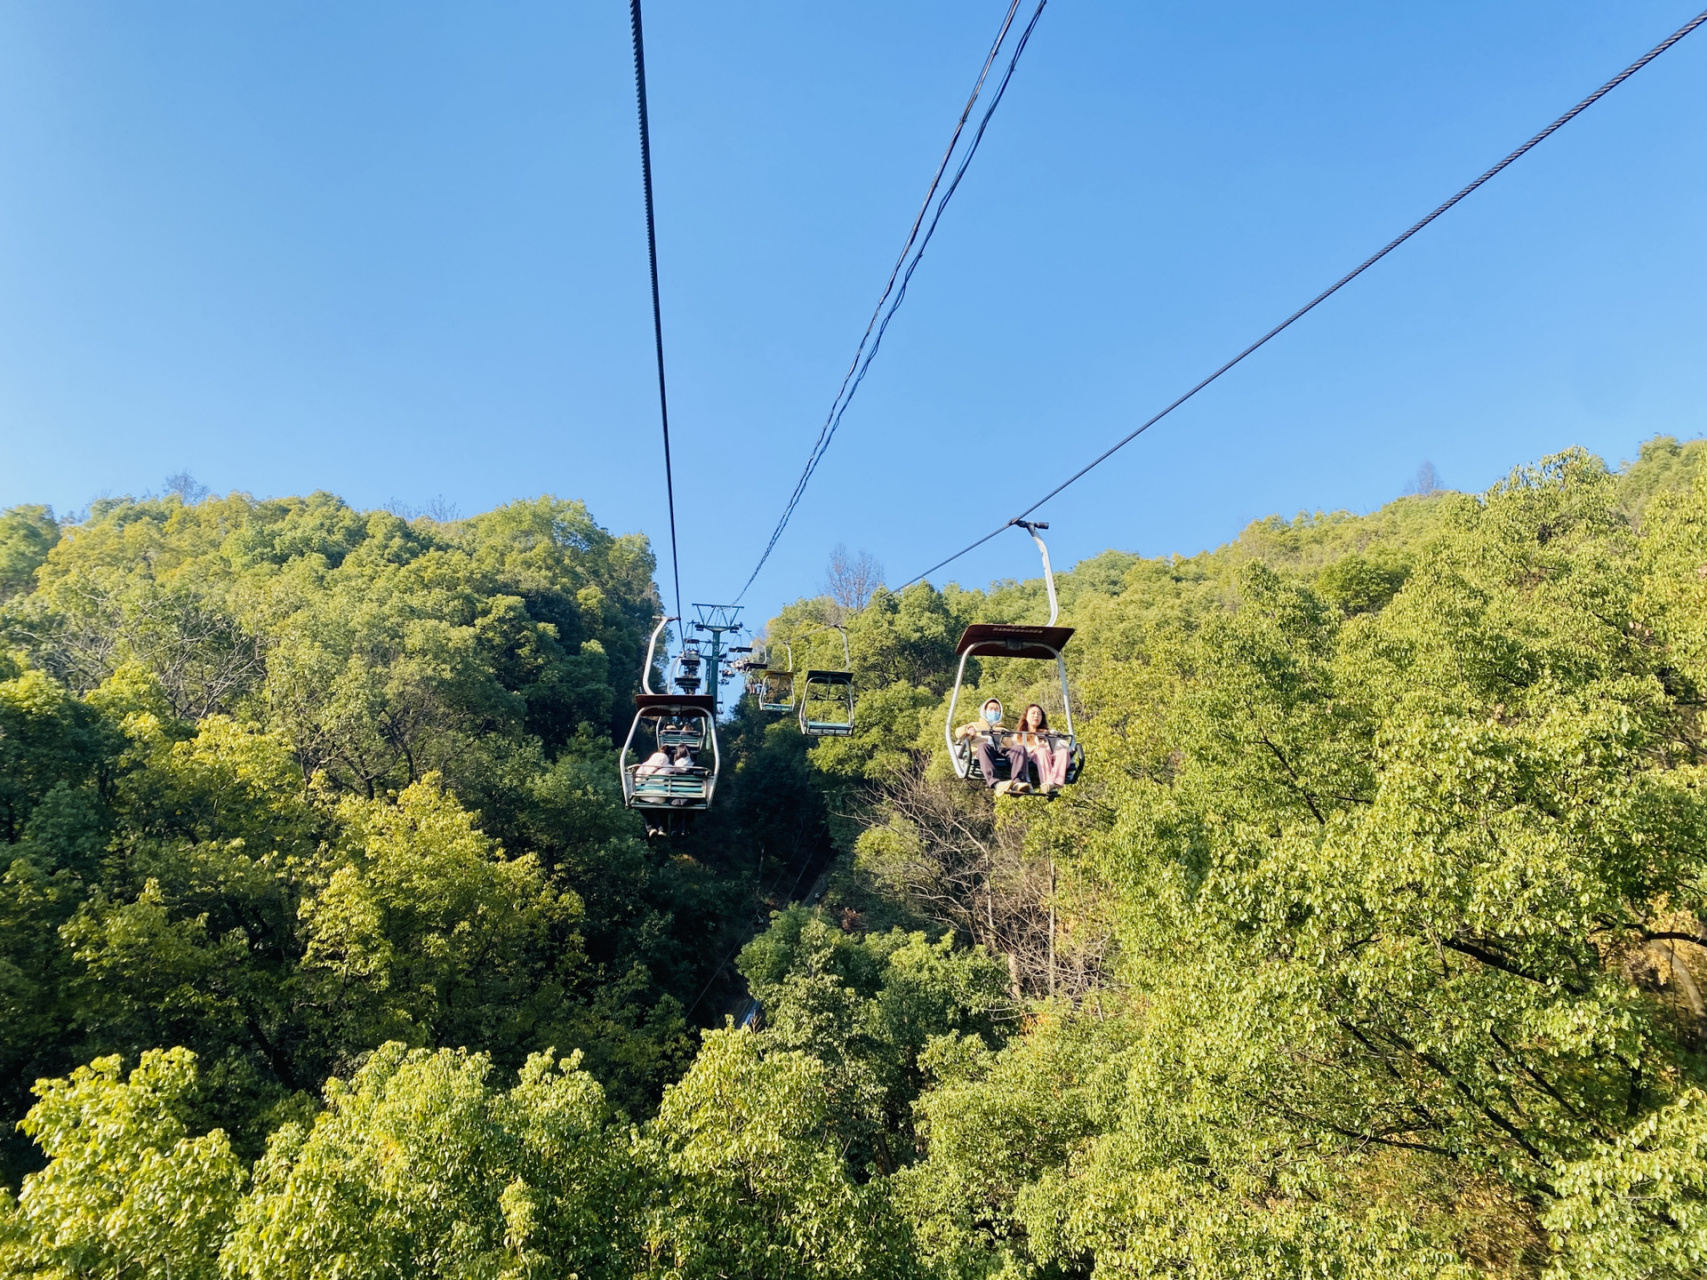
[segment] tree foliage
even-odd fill
[[[6,656],[0,663],[0,1002],[4,1104],[24,1123],[0,1216],[0,1275],[215,1275],[1179,1277],[1693,1277],[1707,1268],[1707,787],[1700,720],[1707,675],[1707,446],[1659,438],[1617,473],[1577,449],[1520,469],[1482,495],[1422,490],[1375,512],[1260,520],[1228,546],[1190,558],[1103,553],[1060,577],[1086,777],[1055,803],[990,795],[953,777],[941,742],[959,630],[971,620],[1042,621],[1042,583],[848,590],[790,604],[766,628],[773,659],[791,642],[798,668],[838,660],[847,628],[860,702],[855,735],[809,743],[747,701],[725,726],[728,787],[693,839],[667,852],[644,844],[614,793],[610,756],[653,603],[645,544],[604,534],[577,505],[541,499],[454,523],[352,511],[334,498],[116,501],[63,528],[32,508],[0,517]],[[1051,672],[1034,663],[968,662],[963,706],[993,695],[1060,713]]]

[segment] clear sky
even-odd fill
[[[8,0],[0,6],[0,501],[77,509],[99,494],[142,493],[183,468],[216,489],[275,495],[327,488],[360,505],[445,499],[466,514],[541,491],[581,499],[612,530],[665,534],[626,4],[596,3],[167,3]],[[1425,5],[1053,1],[875,366],[782,546],[749,598],[756,619],[819,583],[832,545],[869,549],[899,582],[1011,515],[1686,19],[1695,0],[1451,0]],[[1148,554],[1198,551],[1270,512],[1374,507],[1398,494],[1426,457],[1451,487],[1483,488],[1514,465],[1576,442],[1617,462],[1651,434],[1707,432],[1707,31],[1699,32],[1045,511],[1059,564],[1115,546]],[[745,580],[803,461],[1004,6],[1000,0],[713,4],[649,0],[648,55],[685,594],[724,600]],[[1030,545],[1013,532],[949,571],[965,583],[1036,573]]]

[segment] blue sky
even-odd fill
[[[76,509],[99,494],[141,493],[182,468],[216,489],[267,495],[329,488],[361,506],[446,498],[466,514],[541,491],[581,499],[612,530],[665,533],[626,5],[603,3],[134,4],[14,0],[0,10],[0,499]],[[783,544],[748,599],[758,617],[819,584],[832,545],[869,549],[899,582],[1043,492],[1689,16],[1689,3],[1263,4],[1053,2],[869,377]],[[1156,554],[1214,546],[1265,513],[1375,506],[1396,495],[1426,457],[1453,487],[1482,488],[1517,463],[1577,443],[1617,461],[1650,434],[1707,432],[1707,31],[1695,35],[1046,510],[1058,563],[1114,547]],[[685,594],[726,599],[745,579],[799,470],[1002,10],[1000,0],[726,5],[650,0],[646,23]],[[1036,572],[1030,545],[1014,532],[949,572],[968,584]]]

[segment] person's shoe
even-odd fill
[[[1009,794],[1025,794],[1031,792],[1032,789],[1029,783],[1024,781],[1014,781],[1009,784]]]
[[[994,784],[992,789],[996,795],[1004,795],[1009,794],[1012,789],[1014,784],[1008,780],[1000,780]]]

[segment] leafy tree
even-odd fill
[[[924,1082],[918,1056],[933,1037],[959,1032],[994,1043],[1000,1039],[998,1019],[1008,1012],[1007,969],[981,950],[956,949],[950,936],[931,943],[923,933],[892,932],[857,937],[832,926],[820,913],[798,907],[774,915],[771,927],[745,948],[737,962],[764,1014],[763,1044],[806,1053],[823,1066],[850,1166],[859,1173],[869,1164],[888,1174],[915,1155],[911,1108]]]
[[[1545,1222],[1561,1249],[1548,1272],[1550,1278],[1635,1275],[1668,1279],[1699,1275],[1707,1262],[1707,1132],[1700,1089],[1689,1089],[1666,1107],[1654,1112],[1613,1141],[1601,1144],[1587,1157],[1560,1170],[1557,1199],[1547,1210]]]
[[[461,1050],[410,1050],[395,1042],[381,1046],[348,1082],[328,1082],[325,1109],[308,1129],[292,1123],[277,1130],[256,1170],[254,1192],[240,1205],[224,1260],[226,1275],[262,1277],[336,1275],[358,1277],[490,1275],[496,1277],[631,1276],[635,1192],[623,1134],[611,1128],[601,1092],[573,1056],[554,1062],[550,1053],[530,1056],[515,1087],[505,1092],[492,1088],[490,1059]]]
[[[48,506],[24,505],[0,511],[0,601],[29,590],[33,585],[34,575],[60,537],[60,527]]]
[[[52,1161],[46,1169],[29,1176],[16,1203],[0,1203],[0,1273],[8,1275],[214,1278],[220,1276],[219,1253],[247,1176],[221,1130],[191,1138],[183,1119],[196,1088],[195,1054],[176,1049],[147,1052],[127,1079],[121,1080],[119,1057],[101,1058],[66,1079],[42,1081],[35,1089],[40,1098],[22,1123]]]
[[[549,1043],[581,1044],[622,1107],[644,1114],[690,1058],[689,1006],[718,965],[713,943],[749,881],[727,875],[747,834],[739,822],[722,827],[729,854],[686,860],[646,845],[615,789],[611,733],[620,727],[655,598],[645,540],[610,536],[578,504],[540,498],[451,524],[354,511],[329,494],[259,502],[239,494],[187,503],[183,496],[105,501],[52,545],[22,592],[0,606],[0,630],[17,652],[0,660],[0,970],[0,1104],[12,1120],[23,1115],[31,1082],[99,1056],[181,1044],[201,1057],[204,1118],[225,1127],[240,1154],[258,1154],[270,1129],[311,1105],[322,1081],[390,1038],[484,1047],[508,1071]],[[7,1125],[0,1155],[12,1180],[42,1158]]]
[[[580,950],[571,934],[581,906],[572,894],[551,888],[532,854],[510,859],[474,827],[472,818],[430,778],[405,790],[394,804],[350,799],[341,806],[346,829],[357,848],[303,907],[307,941],[303,964],[348,1021],[339,1038],[347,1044],[399,1039],[421,1044],[480,1044],[511,1052],[534,1024],[559,1016]]]
[[[906,1237],[879,1184],[859,1185],[843,1162],[825,1066],[799,1051],[765,1051],[753,1033],[732,1029],[709,1032],[689,1074],[668,1090],[642,1150],[659,1184],[646,1225],[646,1274],[678,1280],[700,1277],[764,1278],[898,1276],[908,1274]]]
[[[875,591],[862,608],[802,599],[768,626],[808,666],[840,641],[807,633],[844,611],[857,666],[859,730],[814,744],[745,700],[727,724],[720,803],[684,841],[646,844],[616,791],[612,750],[656,598],[646,544],[600,531],[580,505],[540,498],[460,521],[354,511],[332,497],[107,500],[45,549],[0,608],[0,1071],[0,1097],[26,1133],[4,1152],[15,1199],[0,1195],[0,1272],[30,1274],[660,1275],[1689,1277],[1704,1267],[1707,902],[1700,705],[1707,680],[1707,485],[1700,446],[1659,439],[1618,473],[1577,449],[1520,469],[1484,494],[1417,493],[1363,517],[1332,511],[1256,521],[1228,546],[1183,559],[1103,553],[1061,577],[1087,775],[1055,803],[991,796],[952,777],[940,739],[958,632],[969,620],[1041,620],[1039,581]],[[968,663],[969,696],[1049,703],[1051,674],[1031,663]],[[691,1038],[692,1022],[750,1006],[734,975],[759,1002],[755,1026]]]

